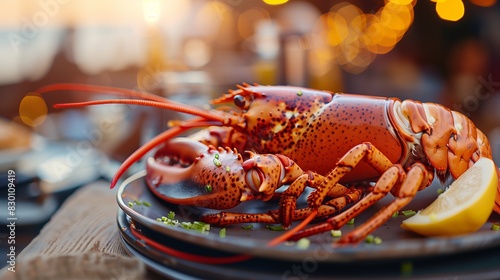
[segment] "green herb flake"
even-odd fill
[[[214,158],[213,162],[215,166],[220,167],[222,164],[220,160],[216,158]]]
[[[173,227],[179,226],[187,230],[197,231],[198,232],[202,233],[207,234],[210,229],[210,224],[198,221],[190,222],[178,222],[180,221],[174,219],[176,215],[174,211],[170,211],[168,215],[167,216],[163,216],[160,218],[158,218],[155,220],[169,226],[175,226]]]
[[[171,210],[166,218],[173,220],[175,217],[175,212],[172,211]]]
[[[445,190],[443,188],[439,188],[438,190],[437,188],[437,193],[438,195],[444,193]]]
[[[161,217],[156,220],[166,225],[171,226],[176,226],[180,223],[176,220],[170,219],[164,216]]]
[[[342,234],[341,230],[331,230],[331,232],[330,232],[332,237],[341,237],[342,235]]]
[[[253,229],[253,225],[251,224],[249,225],[245,225],[241,227],[242,229],[247,230],[252,230]]]
[[[375,236],[373,235],[368,235],[365,239],[365,243],[374,243],[374,240]]]
[[[303,94],[302,90],[300,90],[297,92],[297,96],[302,96]]]
[[[266,228],[273,231],[283,231],[285,230],[282,225],[266,225]]]
[[[175,212],[172,211],[171,210],[167,216],[162,216],[161,218],[157,218],[156,220],[166,225],[171,226],[179,226],[179,221],[174,219],[175,217]]]
[[[134,203],[137,205],[141,205],[142,203],[138,200],[134,200]]]
[[[225,238],[226,236],[226,228],[222,228],[219,232],[219,237],[221,238]]]
[[[191,229],[192,223],[190,222],[181,222],[180,225],[182,228],[187,229]]]
[[[208,231],[209,229],[210,231],[210,224],[209,224],[202,222],[198,221],[194,221],[193,224],[194,226],[199,228],[203,228]]]
[[[347,225],[353,225],[355,221],[355,218],[353,218],[347,222]]]
[[[401,274],[405,276],[410,276],[413,272],[413,266],[412,262],[405,262],[401,263]]]
[[[412,216],[416,214],[416,211],[412,210],[405,210],[401,211],[403,215],[407,217]]]
[[[128,205],[131,209],[134,205],[134,203],[133,202],[129,202]]]
[[[220,160],[219,159],[219,154],[215,154],[214,157],[213,162],[215,166],[220,167],[222,164]]]
[[[150,207],[151,205],[151,203],[145,201],[141,203],[143,204],[143,205],[147,207]]]
[[[230,172],[230,170],[231,170],[229,166],[226,166],[225,168],[226,172]]]
[[[380,245],[382,243],[382,239],[381,238],[370,234],[370,235],[367,236],[365,240],[365,243]]]
[[[491,229],[491,230],[495,231],[499,231],[500,229],[500,224],[492,224]]]
[[[395,218],[399,216],[399,212],[397,211],[393,213],[392,218]]]
[[[197,231],[201,233],[205,233],[205,232],[210,230],[210,225],[202,222],[196,221],[194,221],[189,229]]]
[[[302,238],[297,241],[296,248],[300,250],[305,250],[309,248],[310,244],[310,240],[306,238]]]
[[[206,184],[205,189],[208,193],[210,193],[214,190],[213,189],[211,185],[207,185]]]

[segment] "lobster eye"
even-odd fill
[[[249,103],[248,101],[244,96],[240,95],[235,95],[233,101],[234,99],[234,104],[238,107],[245,110],[249,108]]]

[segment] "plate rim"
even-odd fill
[[[413,260],[400,259],[387,262],[383,260],[379,263],[387,263],[391,265],[392,269],[375,270],[373,274],[368,274],[352,275],[346,278],[345,276],[339,276],[339,279],[356,279],[360,280],[377,279],[400,279],[403,277],[409,279],[424,279],[433,280],[447,278],[456,278],[459,274],[461,279],[496,279],[500,272],[500,268],[496,264],[496,262],[490,260],[490,263],[486,269],[476,269],[474,264],[470,271],[460,266],[456,266],[453,262],[447,262],[443,268],[437,270],[431,263],[427,268],[421,267],[418,263],[429,263],[429,259],[423,259],[417,260],[417,272],[415,275],[402,275],[393,270],[395,265],[401,265],[404,263],[412,263]],[[188,273],[189,276],[198,279],[196,275],[189,274],[190,269],[200,269],[200,264],[191,261],[175,258],[143,243],[130,232],[131,223],[135,223],[135,221],[123,211],[119,209],[117,215],[117,224],[119,228],[120,241],[133,250],[138,256],[147,261],[146,266],[150,262],[154,263],[157,267],[153,267],[153,270],[157,271],[158,267],[165,267],[166,270],[173,270],[180,273]],[[270,276],[275,272],[262,272],[263,275],[248,274],[246,278],[237,271],[242,268],[234,267],[229,270],[231,270],[232,275],[239,275],[238,279],[247,279],[276,278]],[[219,271],[225,267],[203,264],[199,273],[203,273],[207,270],[213,271],[212,267],[217,267]],[[331,279],[331,275],[322,273],[319,275],[309,275],[311,279]],[[296,264],[296,262],[285,262],[286,267]],[[330,267],[331,263],[318,263],[325,267]],[[223,270],[219,273],[227,278],[227,271]],[[252,269],[253,264],[248,264],[243,266]],[[446,256],[438,256],[437,260],[447,258]],[[348,265],[357,267],[358,263],[351,263]],[[482,262],[481,258],[476,258],[476,262]],[[342,263],[335,263],[332,265],[342,266]],[[369,265],[374,263],[369,262],[360,265]],[[469,257],[465,257],[468,264]],[[496,251],[488,253],[493,255]],[[166,277],[172,275],[164,274]]]
[[[364,246],[361,251],[359,246],[344,246],[336,248],[329,246],[314,246],[322,248],[328,255],[326,259],[319,260],[319,262],[339,262],[385,260],[401,258],[415,258],[431,256],[438,256],[465,252],[483,249],[489,246],[500,246],[500,233],[493,232],[478,232],[464,236],[446,237],[426,237],[407,240],[403,243],[395,240],[385,240],[381,245]],[[146,170],[142,170],[125,179],[120,185],[116,194],[117,203],[122,210],[133,219],[150,229],[164,235],[197,245],[220,250],[230,253],[243,253],[252,255],[256,257],[294,261],[302,261],[306,258],[319,253],[308,249],[299,250],[294,247],[282,244],[272,247],[268,247],[253,239],[245,239],[228,236],[222,239],[213,235],[205,235],[175,227],[164,225],[150,218],[145,216],[131,208],[123,201],[122,195],[128,186],[135,181],[140,179],[146,175]],[[157,196],[144,185],[145,190],[155,197]],[[391,247],[390,254],[387,253],[387,247]],[[426,253],[421,253],[424,247]]]

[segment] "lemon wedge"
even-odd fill
[[[427,207],[408,219],[404,220],[401,227],[426,236],[449,236],[467,234],[478,230],[488,219],[492,211],[496,194],[498,182],[496,167],[492,160],[485,158],[480,158],[474,165],[465,172],[451,184],[447,191],[439,195],[435,201]]]

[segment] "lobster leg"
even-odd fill
[[[387,195],[388,192],[392,192],[397,198],[388,206],[376,214],[373,218],[357,229],[339,240],[340,243],[353,243],[361,241],[370,233],[392,216],[392,214],[403,207],[411,200],[418,190],[428,186],[431,181],[433,175],[428,172],[423,164],[419,163],[414,164],[410,169],[407,176],[401,165],[397,164],[392,165],[388,159],[373,146],[368,143],[363,143],[350,150],[338,163],[336,168],[328,175],[324,185],[328,186],[339,181],[342,176],[355,167],[362,159],[383,174],[381,176],[374,186],[373,191],[359,201],[352,207],[344,212],[329,219],[323,223],[304,230],[294,235],[292,239],[296,240],[304,237],[334,229],[339,229],[349,221]],[[328,191],[328,187],[318,189],[318,194],[312,193],[310,197],[310,204],[313,205],[324,196],[320,192]]]
[[[423,165],[419,163],[412,166],[408,172],[400,188],[393,188],[393,191],[396,190],[396,199],[378,212],[366,222],[339,240],[338,243],[356,243],[363,240],[372,232],[392,217],[393,214],[400,210],[410,202],[416,194],[422,184],[427,181],[427,171]]]
[[[297,178],[283,194],[280,203],[280,207],[277,214],[272,211],[266,214],[262,213],[258,214],[234,213],[222,212],[214,214],[210,214],[202,217],[202,221],[207,223],[221,225],[239,223],[259,222],[260,223],[281,223],[285,228],[289,226],[293,220],[299,219],[303,212],[296,209],[296,199],[303,193],[306,185],[316,189],[308,196],[308,208],[305,209],[306,212],[312,209],[316,209],[324,215],[330,215],[336,213],[339,209],[334,206],[342,200],[334,200],[325,204],[325,197],[331,197],[338,198],[349,193],[349,189],[338,183],[344,175],[351,171],[359,162],[363,160],[367,162],[377,171],[384,174],[375,187],[374,191],[368,196],[372,201],[366,206],[367,197],[363,199],[362,210],[384,197],[396,183],[401,183],[397,179],[404,176],[405,172],[400,165],[393,165],[390,160],[377,149],[369,143],[363,143],[350,150],[337,164],[336,168],[325,177],[313,172],[305,173]],[[387,191],[383,192],[377,190],[377,185],[382,189],[389,187]],[[356,201],[361,195],[358,189],[358,195]],[[356,199],[356,193],[350,193]],[[342,222],[347,223],[348,219]],[[395,173],[396,176],[391,175]]]
[[[280,209],[272,210],[267,213],[242,213],[222,212],[206,215],[201,218],[201,221],[217,225],[224,225],[240,223],[259,223],[276,224],[281,223],[284,228],[288,228],[293,221],[302,220],[308,217],[313,208],[308,207],[296,209],[296,200],[302,193],[306,186],[315,186],[307,182],[306,178],[310,176],[322,176],[313,173],[313,175],[309,174],[305,174],[297,179],[281,196]],[[337,183],[336,186],[328,193],[328,197],[334,197],[319,207],[317,217],[325,217],[337,213],[351,203],[358,201],[362,196],[364,191],[364,187],[359,187],[347,188]]]
[[[336,192],[329,193],[328,197],[335,197],[330,200],[326,202],[318,208],[318,213],[316,217],[324,217],[332,215],[338,212],[343,209],[348,205],[361,199],[364,192],[364,187],[356,187],[352,188],[349,188],[348,192],[335,198]],[[293,221],[301,220],[305,219],[311,212],[313,208],[309,207],[304,208],[293,210]],[[280,210],[274,210],[269,212],[273,213]],[[340,186],[340,184],[336,184]]]
[[[305,174],[292,183],[292,184],[283,194],[280,203],[280,209],[278,209],[280,217],[279,222],[281,222],[284,228],[288,228],[293,221],[305,219],[310,213],[312,208],[310,207],[296,210],[296,202],[298,197],[303,193],[306,186],[308,185],[314,187],[319,183],[324,182],[324,177],[312,172],[309,174]],[[349,188],[337,183],[331,188],[327,194],[327,197],[334,197],[318,207],[318,212],[317,217],[322,217],[331,215],[341,210],[351,203],[360,199],[363,193],[363,188]],[[306,181],[306,176],[311,177]]]
[[[324,180],[324,177],[318,174],[311,172],[306,172],[293,181],[289,188],[285,190],[281,196],[278,210],[265,213],[252,214],[242,213],[221,212],[219,213],[205,215],[200,219],[204,222],[219,225],[224,225],[238,223],[251,223],[255,222],[260,223],[281,223],[284,228],[288,228],[292,222],[296,219],[295,214],[297,198],[302,194],[308,185],[312,187],[316,186],[320,182]],[[301,216],[310,212],[310,209],[307,209]],[[340,188],[345,189],[345,187],[339,184]]]

